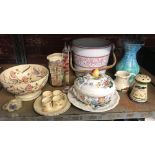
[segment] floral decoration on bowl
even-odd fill
[[[47,83],[49,72],[47,68],[41,65],[33,64],[28,64],[24,65],[20,65],[12,67],[4,71],[0,74],[0,80],[2,84],[3,87],[9,92],[16,95],[23,95],[27,94],[34,93],[41,90],[45,85]]]

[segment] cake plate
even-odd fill
[[[111,101],[103,106],[101,107],[95,108],[95,109],[90,106],[85,104],[76,98],[76,97],[73,93],[73,85],[68,92],[68,98],[71,103],[76,107],[85,111],[94,112],[103,112],[108,111],[114,108],[118,105],[120,98],[120,97],[117,91],[115,92],[114,96],[113,96]]]

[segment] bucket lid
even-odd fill
[[[111,46],[111,42],[102,38],[78,38],[80,39],[76,39],[72,41],[72,45],[75,46],[83,48],[104,48],[110,46]]]

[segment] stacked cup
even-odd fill
[[[53,106],[56,108],[62,107],[64,103],[64,101],[65,99],[63,94],[62,91],[58,90],[54,90],[56,91],[53,91],[53,100],[52,98],[53,102]]]
[[[42,108],[43,106],[42,110],[45,112],[48,112],[52,110],[53,105],[52,101],[53,93],[50,91],[44,91],[42,95]]]

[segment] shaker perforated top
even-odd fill
[[[143,83],[150,83],[151,82],[151,78],[149,76],[142,74],[138,74],[135,78],[136,81]]]

